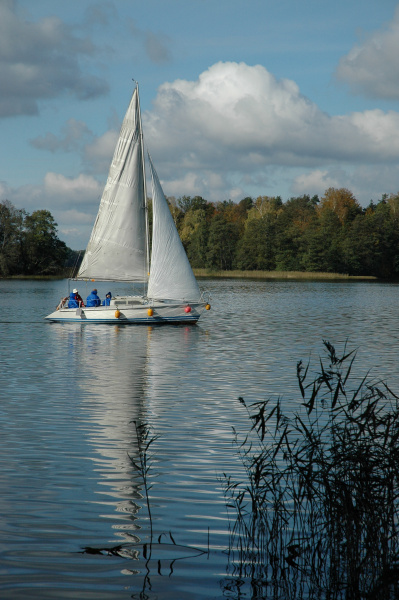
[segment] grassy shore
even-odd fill
[[[216,271],[208,269],[198,269],[193,269],[195,276],[199,278],[237,278],[260,279],[290,279],[313,280],[339,280],[343,281],[356,280],[377,280],[377,278],[373,276],[350,276],[346,274],[319,272],[310,272],[260,271],[241,271],[237,270],[225,271]]]

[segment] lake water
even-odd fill
[[[1,356],[0,385],[0,598],[5,599],[115,599],[183,600],[256,597],[230,591],[227,569],[228,522],[220,477],[223,472],[239,477],[240,466],[234,452],[232,426],[245,433],[249,425],[237,396],[249,401],[281,397],[288,411],[300,403],[296,380],[296,361],[309,361],[316,372],[324,338],[341,350],[347,340],[349,349],[357,349],[356,372],[360,378],[372,367],[371,374],[386,381],[398,393],[397,344],[399,335],[398,284],[371,282],[350,283],[287,281],[201,280],[200,285],[212,293],[212,309],[194,326],[145,326],[58,324],[44,321],[66,291],[66,282],[0,281],[0,322]],[[137,439],[134,421],[148,424],[154,437],[149,482],[154,544],[151,555],[143,556],[143,545],[150,542],[150,525],[141,478],[130,457],[137,459]],[[102,298],[110,286],[103,284],[99,291]],[[113,286],[113,293],[127,289]]]

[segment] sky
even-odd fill
[[[7,200],[31,213],[42,208],[50,211],[58,224],[58,235],[71,249],[85,249],[91,232],[121,123],[137,80],[139,84],[145,146],[150,151],[166,196],[200,196],[212,202],[262,196],[280,196],[284,200],[305,194],[322,196],[328,187],[348,188],[363,207],[399,190],[399,2],[392,0],[337,0],[328,3],[315,0],[119,0],[0,0],[0,202]]]

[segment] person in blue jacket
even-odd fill
[[[68,304],[68,308],[79,308],[79,306],[84,306],[83,300],[82,299],[79,294],[78,290],[75,288],[70,294]]]
[[[68,308],[78,308],[79,306],[78,302],[76,299],[76,295],[73,291],[72,293],[71,291],[68,303]]]
[[[97,294],[97,289],[93,289],[91,293],[87,298],[86,306],[89,307],[94,307],[99,306],[101,305],[101,301],[98,295]]]
[[[106,295],[105,299],[102,303],[103,306],[109,306],[112,297],[112,293],[110,292],[109,291]]]

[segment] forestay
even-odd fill
[[[77,279],[113,280],[142,282],[147,280],[146,220],[145,192],[143,166],[143,154],[138,93],[137,87],[134,92],[123,122],[111,165],[108,178],[101,200],[97,217]]]
[[[177,299],[185,301],[200,301],[201,293],[187,257],[154,167],[150,158],[152,189],[153,211],[153,229],[150,276],[148,287],[148,298],[161,299]]]

